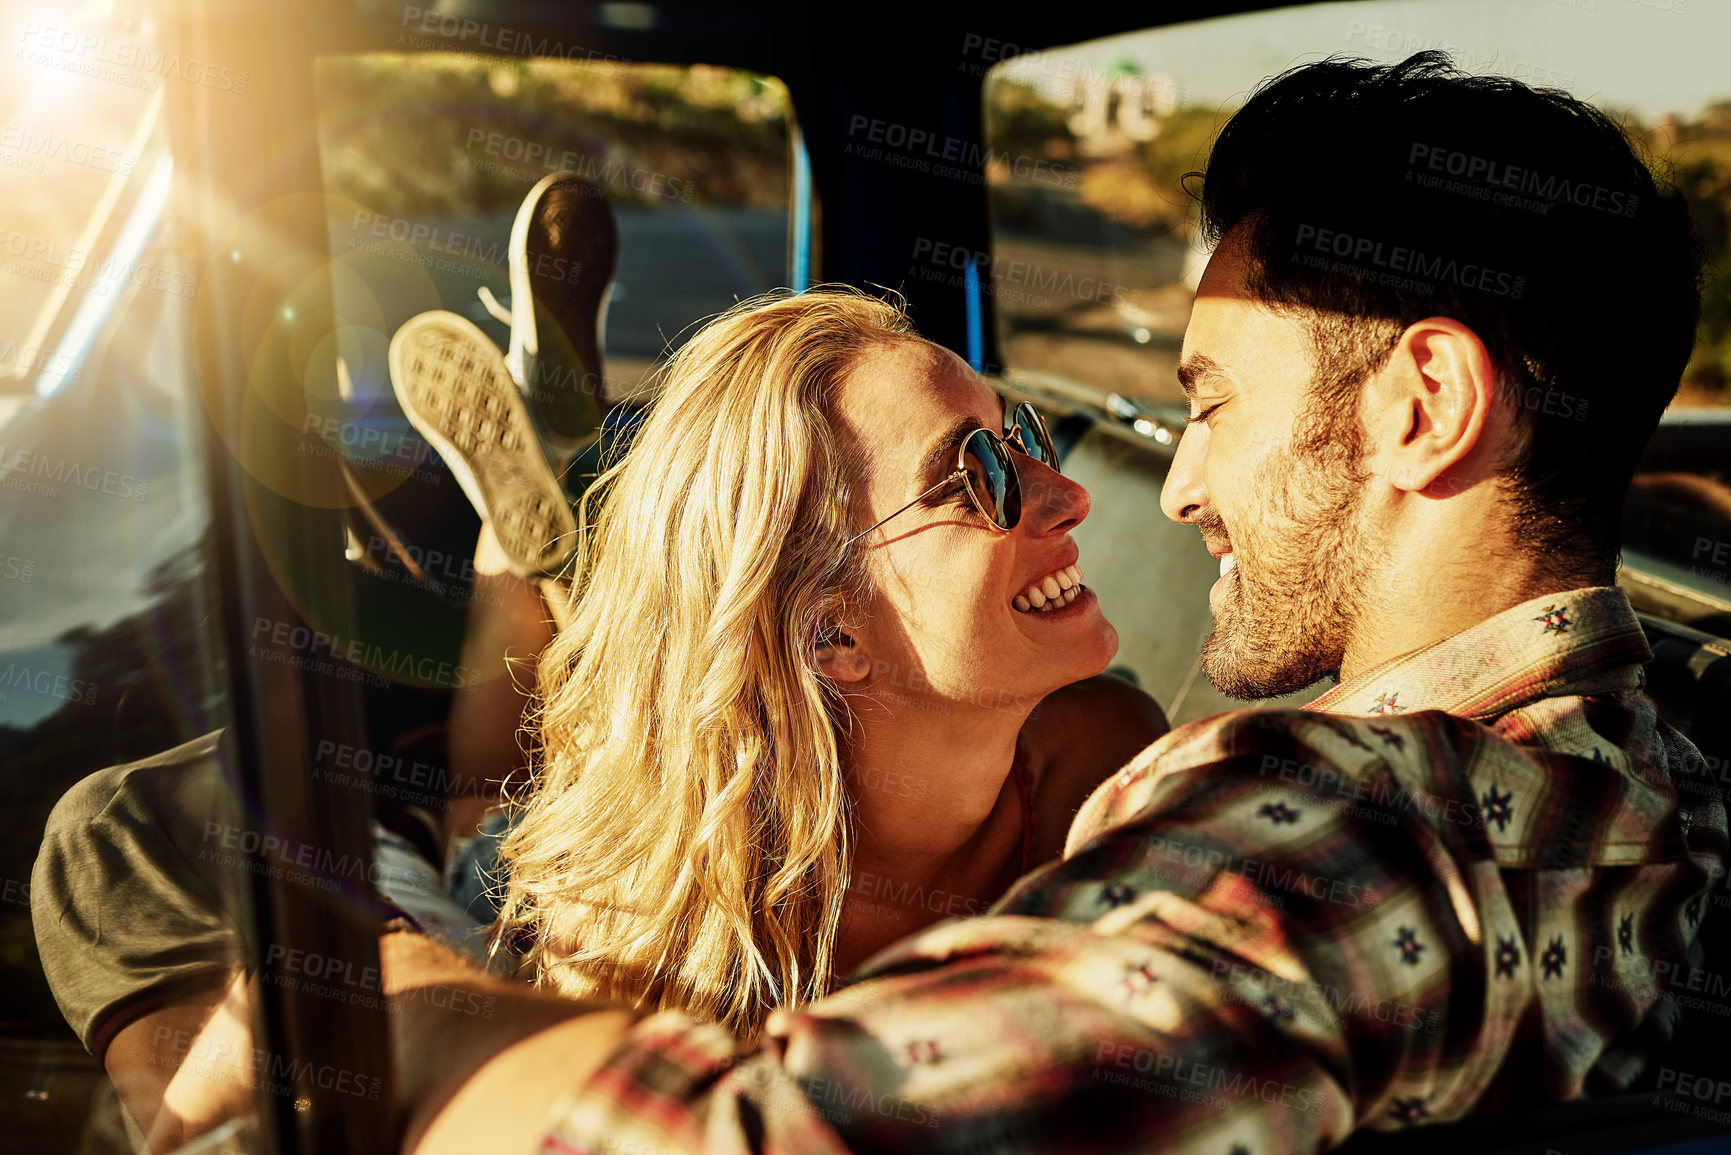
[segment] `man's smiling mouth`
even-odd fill
[[[1223,578],[1235,568],[1236,562],[1235,552],[1225,526],[1218,514],[1209,509],[1198,520],[1204,547],[1210,555],[1219,561],[1219,577]]]

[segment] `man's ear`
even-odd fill
[[[1457,320],[1438,316],[1415,322],[1406,329],[1364,399],[1365,424],[1370,434],[1374,473],[1397,489],[1416,493],[1429,489],[1438,497],[1458,492],[1498,469],[1496,455],[1483,452],[1502,430],[1503,422],[1496,417],[1497,378],[1494,364],[1478,334]]]
[[[870,675],[872,662],[864,647],[846,632],[833,627],[822,632],[814,648],[819,673],[833,682],[850,685],[862,682]]]

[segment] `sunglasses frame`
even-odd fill
[[[1056,472],[1060,472],[1057,455],[1044,421],[1032,405],[1026,401],[1017,403],[1007,414],[1008,436],[978,425],[962,439],[958,448],[956,469],[904,505],[848,541],[848,546],[858,541],[960,477],[970,501],[990,527],[1000,532],[1011,532],[1019,522],[1021,514],[1019,501],[1015,518],[1007,525],[1002,525],[990,515],[974,488],[971,476],[963,463],[968,445],[977,434],[984,433],[1006,449],[1041,462]],[[1024,409],[1032,419],[1032,425],[1041,444],[1033,447],[1051,457],[1047,462],[1022,444],[1020,417]],[[1005,457],[1007,479],[1005,494],[1006,502],[1012,490],[1020,497],[1021,482],[1012,457],[1007,451]]]

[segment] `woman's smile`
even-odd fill
[[[1071,605],[1083,593],[1082,576],[1079,565],[1073,562],[1032,582],[1012,599],[1015,610],[1024,613],[1051,613]]]
[[[1078,584],[1065,590],[1059,598],[1047,602],[1042,608],[1022,611],[1025,617],[1047,620],[1071,620],[1091,611],[1098,613],[1098,601],[1092,590],[1082,585]]]

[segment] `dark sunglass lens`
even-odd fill
[[[1044,422],[1032,406],[1024,402],[1016,405],[1012,418],[1012,429],[1019,434],[1020,447],[1028,454],[1054,470],[1060,469],[1057,456]]]
[[[1015,525],[1020,513],[1020,494],[1013,465],[1002,442],[982,429],[972,433],[964,444],[961,459],[972,494],[984,513],[1001,528],[1009,529]]]

